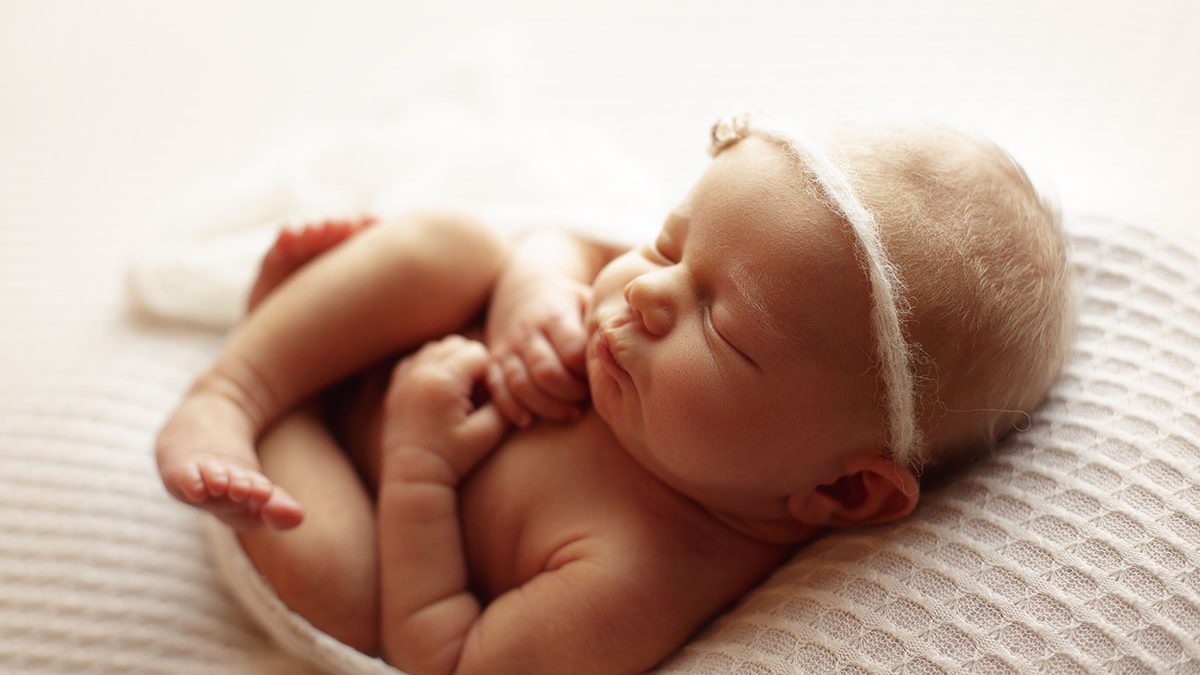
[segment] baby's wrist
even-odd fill
[[[555,271],[544,264],[531,263],[517,259],[511,259],[506,267],[501,271],[497,283],[497,289],[512,288],[518,289],[541,283],[544,279],[560,276]]]
[[[404,442],[402,443],[385,443],[380,474],[380,485],[395,485],[434,484],[455,487],[459,481],[459,477],[453,466],[437,452],[428,448],[426,444]]]

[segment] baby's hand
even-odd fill
[[[482,377],[489,362],[488,352],[482,343],[454,335],[426,345],[415,354],[403,360],[394,372],[386,400],[383,439],[385,469],[393,456],[402,464],[413,457],[412,452],[423,456],[428,453],[438,456],[451,471],[449,475],[439,472],[439,481],[454,485],[498,444],[507,428],[507,422],[491,403],[477,407],[471,398],[476,384]]]
[[[535,414],[552,420],[566,421],[577,418],[589,392],[584,376],[586,339],[583,314],[591,289],[581,282],[555,275],[511,272],[502,277],[493,298],[486,327],[486,334],[493,360],[489,367],[487,381],[494,402],[507,418],[523,428],[530,425]]]

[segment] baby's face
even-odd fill
[[[594,406],[633,457],[664,482],[710,507],[745,516],[786,518],[785,497],[801,489],[812,489],[839,472],[838,462],[851,450],[882,446],[882,410],[877,406],[878,374],[874,368],[868,281],[855,256],[852,234],[818,201],[791,160],[774,146],[751,136],[720,154],[683,203],[668,217],[655,241],[613,260],[597,277],[588,317],[587,368]]]

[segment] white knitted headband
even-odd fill
[[[894,460],[907,466],[918,466],[922,451],[921,435],[917,424],[910,348],[904,337],[900,322],[903,311],[899,300],[903,287],[895,268],[891,263],[881,242],[874,218],[857,197],[845,173],[830,161],[828,157],[804,136],[785,131],[774,125],[756,119],[752,127],[749,114],[743,112],[720,120],[713,126],[710,152],[714,157],[727,147],[752,134],[777,144],[810,170],[837,212],[849,222],[862,250],[866,269],[872,288],[872,320],[886,393],[888,413],[888,443]]]

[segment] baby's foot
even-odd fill
[[[354,234],[376,222],[375,218],[368,216],[355,220],[328,220],[315,224],[305,225],[302,229],[289,227],[281,230],[275,242],[263,258],[259,275],[251,291],[248,302],[248,310],[252,310],[281,283],[295,271],[325,251],[334,247]]]
[[[228,525],[240,529],[248,529],[264,523],[278,529],[286,529],[298,526],[304,517],[303,508],[286,491],[272,483],[261,471],[244,416],[232,401],[210,392],[194,392],[189,394],[164,427],[157,440],[157,460],[163,482],[168,491],[182,502],[211,512]]]

